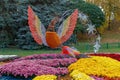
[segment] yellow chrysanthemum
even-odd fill
[[[53,75],[40,75],[42,76],[38,76],[33,79],[34,80],[56,80],[57,78],[57,76]]]
[[[89,58],[82,58],[80,59],[76,62],[72,64],[68,67],[70,73],[72,70],[77,70],[87,74],[90,75],[105,76],[111,77],[112,78],[116,77],[120,77],[120,62],[114,59],[107,57],[93,56]]]
[[[95,80],[84,73],[81,72],[77,70],[73,70],[70,74],[71,77],[75,80]]]

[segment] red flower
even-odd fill
[[[118,53],[108,53],[110,54],[106,53],[107,54],[103,53],[98,53],[100,54],[90,54],[88,55],[95,56],[103,56],[110,57],[119,61],[120,61],[120,53],[116,54]]]

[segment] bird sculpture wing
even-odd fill
[[[36,15],[30,6],[28,6],[28,24],[33,37],[36,42],[41,45],[43,44],[47,46],[46,40],[45,37],[46,30],[44,26],[41,22],[37,15]]]
[[[78,9],[74,9],[76,10],[67,18],[61,23],[60,27],[59,27],[57,32],[60,38],[61,42],[62,43],[63,43],[68,40],[73,33],[75,27],[77,22],[78,14]]]

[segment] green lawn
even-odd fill
[[[101,46],[100,50],[98,51],[101,52],[113,52],[111,53],[115,52],[119,52],[120,54],[120,43],[118,42],[116,43],[104,43],[100,44]],[[88,52],[86,53],[94,52],[93,49],[93,44],[88,43],[90,44],[86,43],[80,43],[76,45],[74,45],[80,52],[84,53]]]
[[[46,53],[60,53],[60,50],[47,50],[43,49],[39,50],[25,50],[14,48],[2,48],[4,49],[0,49],[0,54],[4,55],[8,55],[13,54],[14,55],[25,56],[33,54],[37,54]]]
[[[109,49],[100,49],[99,53],[100,52],[107,52],[116,53],[120,53],[120,48],[113,48]]]
[[[13,54],[14,55],[25,56],[33,54],[49,53],[61,53],[61,50],[48,50],[44,49],[36,50],[24,50],[16,48],[3,48],[1,49],[0,50],[0,54],[3,55],[8,55]],[[118,53],[116,52],[120,53],[120,47],[116,45],[119,45],[117,44],[102,44],[102,46],[100,50],[98,51],[101,52],[109,52],[113,53],[115,52]],[[87,44],[81,43],[80,44],[74,45],[81,53],[89,53],[93,52],[93,45],[90,45],[86,43]]]

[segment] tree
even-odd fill
[[[104,27],[102,28],[106,28],[107,27],[109,31],[111,28],[111,24],[112,20],[120,20],[120,15],[119,17],[120,13],[120,7],[119,3],[120,5],[120,0],[85,0],[88,2],[98,5],[100,8],[101,6],[101,8],[103,11],[105,15],[106,20],[105,21],[104,26],[103,24]]]
[[[54,0],[49,0],[51,1],[47,0],[3,0],[0,2],[1,6],[0,4],[1,7],[0,8],[1,12],[0,13],[1,13],[0,18],[1,23],[0,24],[2,26],[0,26],[3,32],[3,29],[7,31],[7,33],[10,33],[12,37],[11,39],[14,45],[16,45],[15,42],[16,41],[18,46],[21,48],[26,49],[36,49],[40,47],[34,42],[34,41],[29,30],[27,22],[27,9],[29,4],[33,9],[37,15],[38,15],[42,22],[45,26],[46,27],[47,27],[52,18],[56,16],[54,15],[60,15],[65,12],[63,11],[69,10],[67,9],[68,7],[67,8],[68,3],[67,5],[63,4],[67,2],[64,0],[63,1],[57,0],[58,1]]]
[[[16,34],[15,36],[16,31],[16,29],[15,31],[16,27],[13,22],[14,20],[12,17],[12,13],[13,15],[16,11],[16,7],[17,3],[16,5],[14,1],[13,4],[11,1],[5,0],[1,0],[0,3],[0,35],[1,33],[0,38],[1,44],[0,44],[3,48],[4,45],[4,47],[11,43],[12,43],[13,38],[15,38]]]
[[[71,2],[75,5],[71,8],[78,8],[80,12],[82,12],[87,15],[92,24],[94,24],[96,28],[101,26],[101,24],[102,26],[105,20],[105,18],[104,14],[101,9],[97,6],[93,4],[85,2],[85,1],[78,0],[74,0]],[[85,29],[81,27],[82,28],[78,27],[83,30]],[[80,26],[79,22],[78,23]],[[81,26],[83,26],[82,24]],[[78,29],[77,28],[77,30],[78,30]]]
[[[55,17],[55,15],[62,15],[66,10],[70,10],[71,11],[67,14],[70,14],[74,9],[79,7],[79,9],[89,15],[90,15],[91,22],[92,21],[98,25],[98,26],[102,24],[101,23],[97,23],[97,21],[94,19],[99,16],[100,17],[98,22],[101,22],[103,15],[102,17],[96,13],[98,16],[94,17],[92,13],[87,8],[90,7],[91,3],[90,5],[87,5],[84,1],[80,0],[73,1],[69,0],[1,0],[0,3],[0,14],[1,12],[0,19],[0,27],[3,27],[0,29],[4,30],[3,29],[7,31],[11,36],[12,43],[10,44],[18,45],[20,48],[25,49],[37,49],[42,47],[37,45],[34,41],[29,30],[27,20],[27,11],[28,5],[30,5],[41,20],[43,24],[47,27],[53,17]],[[75,42],[75,35],[76,34],[72,35],[71,41],[67,41],[70,42]],[[91,6],[91,8],[92,12],[95,8],[96,11],[98,9],[98,13],[99,11],[99,9],[93,7],[94,8],[93,10]],[[58,28],[56,24],[56,29]],[[85,11],[83,10],[86,9]],[[88,10],[88,12],[86,11]],[[83,8],[80,8],[81,7]]]

